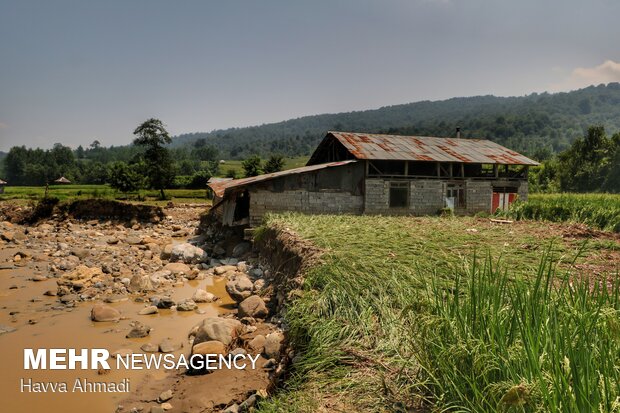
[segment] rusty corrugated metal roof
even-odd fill
[[[491,141],[479,139],[465,139],[413,136],[386,135],[330,131],[327,136],[334,136],[356,159],[395,160],[428,161],[445,162],[526,165],[538,165],[538,163],[518,153]]]
[[[356,162],[356,160],[348,160],[346,161],[334,162],[301,167],[282,171],[268,174],[264,174],[252,177],[223,181],[208,183],[208,185],[214,192],[216,196],[223,197],[227,189],[238,188],[251,184],[270,180],[276,178],[289,175],[305,173],[327,168],[335,167]]]

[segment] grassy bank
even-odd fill
[[[399,217],[305,216],[293,214],[269,217],[266,225],[283,225],[326,250],[323,264],[307,273],[304,293],[289,307],[286,316],[290,329],[290,338],[299,352],[287,388],[261,405],[261,411],[397,411],[535,412],[550,411],[576,412],[615,411],[620,388],[616,366],[620,364],[618,317],[620,313],[619,287],[615,281],[602,289],[569,276],[582,267],[604,280],[604,273],[617,271],[618,243],[592,239],[588,244],[559,225],[520,221],[507,226],[473,218],[415,218]]]
[[[620,232],[620,194],[568,194],[531,194],[527,203],[516,203],[507,214],[516,219],[530,219],[560,222],[564,221],[582,223],[592,227],[611,231]]]
[[[140,198],[152,202],[156,202],[159,198],[159,191],[155,190],[142,190],[138,193],[134,193],[126,195],[116,191],[107,185],[53,185],[49,187],[48,195],[62,200],[73,199],[99,198],[101,199],[136,199]],[[45,192],[45,187],[7,186],[5,189],[4,194],[0,194],[0,200],[36,200],[42,198]],[[173,201],[186,202],[211,202],[206,199],[206,190],[176,189],[169,189],[165,191],[167,196]]]

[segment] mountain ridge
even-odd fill
[[[199,139],[205,139],[206,143],[219,148],[222,158],[241,159],[253,154],[265,156],[275,152],[290,156],[308,155],[328,130],[339,130],[360,132],[444,136],[453,136],[456,126],[461,128],[463,137],[473,137],[493,140],[514,150],[532,153],[542,148],[552,152],[557,152],[567,148],[574,139],[583,135],[589,125],[598,124],[605,126],[611,133],[620,130],[620,83],[592,86],[568,92],[548,93],[534,93],[524,96],[514,96],[504,97],[489,95],[458,97],[435,101],[428,100],[384,106],[376,109],[302,116],[282,121],[251,126],[181,134],[174,137],[172,147],[191,145]]]

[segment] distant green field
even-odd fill
[[[51,185],[49,189],[48,195],[59,198],[60,200],[86,198],[99,198],[122,199],[134,200],[143,199],[150,202],[159,200],[159,192],[155,190],[142,190],[138,193],[133,193],[128,195],[118,192],[106,185]],[[0,201],[5,200],[35,200],[43,197],[46,187],[6,186],[4,194],[0,194]],[[206,197],[206,190],[184,189],[169,189],[165,191],[171,201],[184,202],[211,202]]]
[[[243,176],[242,160],[225,160],[224,163],[220,163],[219,168],[219,175],[223,177],[227,176],[228,172],[232,170],[238,178]],[[284,170],[305,166],[309,158],[305,156],[300,157],[290,158],[284,158],[285,163],[284,166]]]

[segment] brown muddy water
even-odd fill
[[[188,281],[181,287],[174,288],[172,298],[179,299],[190,297],[197,288],[204,288],[222,299],[214,303],[198,304],[200,312],[182,312],[163,310],[154,315],[138,315],[138,311],[144,307],[144,303],[131,301],[131,295],[127,301],[110,304],[127,317],[116,323],[95,323],[90,320],[90,310],[96,302],[79,303],[72,309],[52,309],[58,306],[57,298],[43,295],[46,290],[57,290],[56,279],[39,282],[29,280],[33,275],[41,273],[31,268],[0,269],[0,324],[16,328],[16,331],[0,335],[0,397],[2,401],[1,411],[52,412],[87,411],[91,413],[113,412],[121,401],[130,395],[126,393],[76,393],[70,392],[76,379],[87,379],[93,382],[119,382],[125,378],[129,379],[131,393],[145,382],[152,384],[164,380],[173,373],[162,370],[115,370],[113,359],[110,365],[112,369],[108,374],[100,375],[95,370],[24,370],[24,348],[74,348],[78,349],[105,348],[112,353],[120,349],[129,349],[136,353],[143,353],[139,346],[149,342],[157,344],[169,337],[175,342],[183,343],[184,347],[174,354],[189,354],[190,349],[186,335],[193,326],[207,316],[214,316],[229,311],[229,305],[233,302],[225,291],[225,280],[211,279]],[[30,393],[21,391],[21,381],[30,379],[34,382],[66,382],[69,393]],[[138,339],[124,338],[131,328],[129,323],[136,319],[153,328],[149,337]],[[0,255],[8,255],[14,251],[4,250]]]

